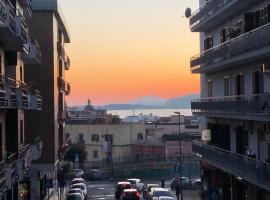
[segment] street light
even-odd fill
[[[183,200],[182,184],[182,156],[181,141],[181,113],[179,112],[173,112],[179,116],[179,164],[180,170],[179,168],[180,173],[179,171],[180,175],[180,183],[179,188],[180,186],[180,192],[181,200]]]

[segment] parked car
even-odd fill
[[[169,191],[168,189],[160,188],[152,188],[149,194],[149,196],[148,200],[158,200],[159,197],[165,197],[163,196],[169,197],[173,197]]]
[[[140,196],[139,192],[135,189],[125,189],[122,193],[120,199],[121,200],[140,200]]]
[[[68,200],[84,200],[84,198],[81,194],[77,193],[71,193],[73,194],[68,194],[67,199]]]
[[[74,194],[78,193],[81,194],[84,199],[86,199],[86,197],[83,192],[80,188],[71,188],[70,190],[69,188],[68,195],[70,194]]]
[[[144,186],[143,191],[143,198],[146,200],[147,200],[148,196],[149,191],[150,193],[151,188],[155,188],[156,186],[156,188],[160,186],[157,184],[146,184],[148,185]]]
[[[163,196],[161,196],[157,199],[160,200],[175,200],[175,198],[173,197]]]
[[[82,178],[73,178],[71,182],[72,186],[73,184],[82,183],[86,185],[86,183],[84,179]]]
[[[122,181],[124,182],[118,182],[115,188],[115,199],[119,200],[122,193],[125,189],[131,189],[132,187],[131,188],[131,183],[126,181]]]
[[[84,171],[81,169],[74,169],[73,172],[75,177],[82,177],[84,175]]]
[[[170,186],[172,190],[175,190],[178,184],[180,184],[178,178],[173,178],[170,183]],[[182,177],[182,187],[187,189],[188,188],[190,183],[189,182],[189,178],[187,177]]]
[[[87,197],[87,188],[85,184],[83,183],[77,183],[72,185],[71,185],[70,189],[77,188],[81,189],[83,193],[85,198]]]
[[[127,179],[127,181],[131,183],[133,189],[134,188],[138,190],[138,191],[142,191],[144,186],[144,185],[141,181],[140,179],[133,178],[131,179]]]
[[[201,188],[201,179],[199,178],[197,179],[195,179],[191,181],[191,189],[197,190]]]

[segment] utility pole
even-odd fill
[[[179,179],[180,183],[179,185],[180,189],[179,187],[180,191],[180,194],[181,200],[183,200],[183,196],[182,183],[182,156],[181,141],[181,113],[179,112],[175,112],[175,115],[176,113],[179,117],[179,166],[180,170],[179,168],[180,181]]]

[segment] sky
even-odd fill
[[[158,96],[162,98],[167,98],[176,97],[199,92],[199,76],[191,74],[189,67],[190,57],[199,53],[199,35],[196,33],[191,33],[189,27],[188,20],[183,16],[187,7],[191,7],[193,11],[198,7],[198,0],[75,0],[60,0],[62,10],[65,16],[69,29],[71,37],[71,43],[65,47],[71,60],[71,68],[66,74],[66,78],[71,84],[71,94],[67,98],[68,105],[76,105],[85,104],[89,98],[95,106],[110,103],[125,103],[143,96]]]

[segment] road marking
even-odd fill
[[[97,188],[100,190],[104,190],[106,188]]]

